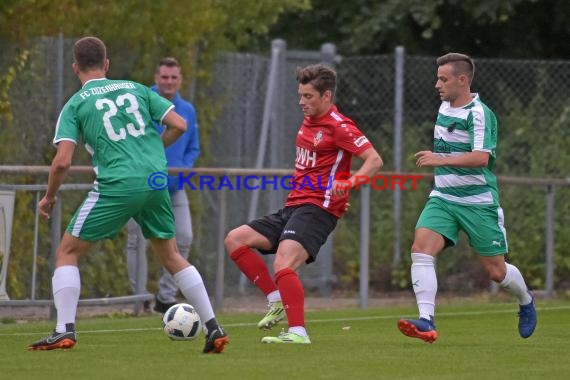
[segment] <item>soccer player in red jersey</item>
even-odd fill
[[[230,231],[225,240],[225,246],[232,259],[240,269],[267,297],[269,304],[269,311],[258,324],[259,329],[271,329],[287,314],[289,329],[276,337],[270,336],[262,338],[263,343],[290,343],[311,344],[305,328],[304,313],[304,289],[296,271],[303,264],[313,262],[322,246],[347,208],[350,188],[354,187],[359,176],[373,176],[383,165],[382,159],[369,141],[356,126],[352,120],[341,114],[333,103],[336,86],[336,72],[326,66],[318,64],[297,69],[299,104],[305,116],[296,139],[295,173],[291,183],[291,190],[283,208],[277,212],[252,221]],[[276,254],[273,268],[276,275],[272,278],[265,263],[253,249],[257,250],[262,254]],[[350,173],[352,156],[358,156],[363,162],[359,169],[348,179],[338,177]]]

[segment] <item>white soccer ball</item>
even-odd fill
[[[163,330],[168,337],[173,340],[193,340],[199,335],[201,328],[201,321],[199,316],[193,306],[185,303],[180,303],[174,305],[167,310],[163,317]]]

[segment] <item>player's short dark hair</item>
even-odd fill
[[[159,73],[160,67],[164,66],[169,67],[176,67],[180,69],[181,71],[181,67],[179,63],[175,58],[171,57],[166,57],[161,59],[156,67],[156,68],[155,72]]]
[[[469,56],[464,54],[458,53],[448,53],[436,59],[437,66],[441,66],[446,64],[450,64],[453,66],[454,72],[457,75],[463,74],[468,76],[471,82],[473,79],[475,71],[475,67],[474,60]]]
[[[337,75],[334,70],[322,64],[314,64],[302,68],[298,67],[296,73],[297,82],[304,85],[311,84],[322,96],[326,90],[331,90],[331,98],[333,98],[336,90],[336,81]]]
[[[84,72],[93,70],[102,69],[104,68],[105,61],[107,57],[105,44],[99,38],[91,36],[80,38],[75,44],[73,48],[74,60],[80,71]]]

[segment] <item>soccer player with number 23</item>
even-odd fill
[[[96,178],[94,186],[71,220],[57,250],[55,269],[52,281],[53,298],[57,312],[56,330],[45,338],[28,346],[28,350],[72,349],[76,343],[75,321],[80,291],[80,276],[78,264],[80,254],[87,251],[93,242],[115,237],[132,217],[139,224],[145,238],[150,239],[151,244],[161,263],[173,276],[182,293],[199,314],[207,332],[204,353],[220,353],[229,341],[228,336],[218,324],[200,273],[181,256],[176,244],[174,218],[168,189],[156,191],[147,184],[150,175],[157,172],[168,173],[164,147],[174,142],[187,128],[185,120],[174,111],[172,103],[141,84],[124,80],[110,80],[105,77],[109,67],[104,43],[96,37],[83,37],[75,43],[73,50],[74,58],[73,69],[83,86],[65,105],[58,119],[54,141],[57,151],[51,166],[46,193],[38,205],[41,215],[48,218],[56,199],[56,194],[71,164],[76,144],[83,142],[91,155]],[[162,123],[168,127],[160,136],[152,122]]]

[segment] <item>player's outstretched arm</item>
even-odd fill
[[[187,129],[187,124],[184,118],[183,118],[177,113],[173,109],[165,115],[162,122],[167,126],[161,136],[164,146],[167,147],[176,141]]]

